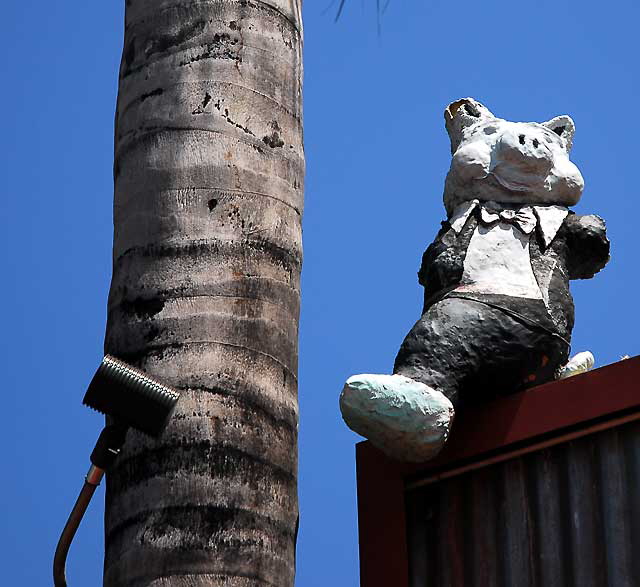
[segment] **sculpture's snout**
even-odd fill
[[[538,173],[546,174],[554,166],[554,156],[547,143],[543,132],[531,127],[519,127],[506,129],[501,136],[496,146],[500,160],[529,168]]]

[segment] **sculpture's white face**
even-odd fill
[[[444,113],[452,145],[452,163],[445,183],[444,202],[449,214],[461,202],[477,199],[509,203],[522,203],[538,205],[554,204],[568,206],[577,204],[585,184],[579,170],[568,158],[574,131],[574,122],[567,116],[557,117],[545,123],[516,123],[497,118],[483,106],[472,99],[465,99],[451,104]]]

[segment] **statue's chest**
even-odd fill
[[[534,299],[542,299],[542,294],[532,269],[530,257],[530,244],[531,234],[526,234],[513,224],[501,221],[488,226],[479,223],[473,233],[465,256],[462,280],[456,291],[495,294]]]

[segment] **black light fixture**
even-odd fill
[[[83,404],[108,416],[108,423],[102,431],[91,454],[91,465],[80,493],[60,537],[55,553],[53,567],[54,587],[66,587],[65,568],[68,550],[79,525],[91,499],[104,474],[114,462],[124,444],[128,428],[131,427],[156,438],[161,435],[176,405],[179,395],[177,391],[161,383],[139,370],[107,354],[103,359],[88,388],[83,400]]]

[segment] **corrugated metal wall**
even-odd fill
[[[614,428],[408,491],[406,495],[411,587],[529,587],[640,587],[640,423],[636,422]]]

